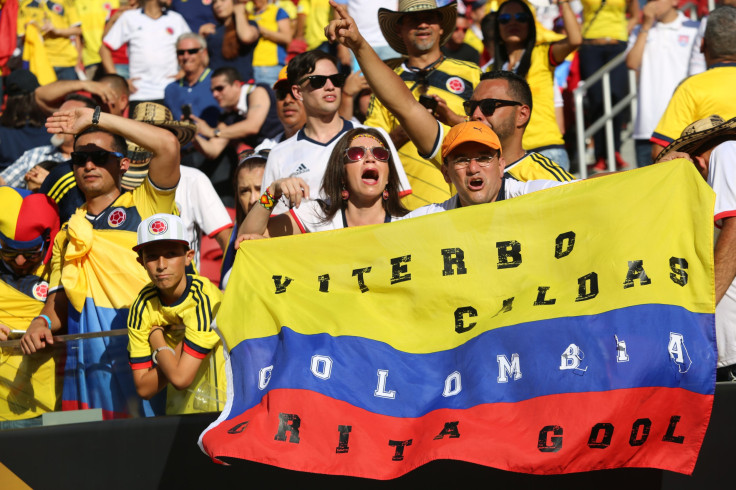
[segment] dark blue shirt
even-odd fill
[[[50,144],[50,140],[52,135],[48,133],[45,127],[34,127],[27,125],[20,128],[13,128],[0,126],[0,170],[5,168],[15,162],[26,151],[39,146],[45,146]]]
[[[185,79],[173,82],[165,88],[164,97],[164,103],[171,111],[175,120],[180,120],[182,113],[182,106],[190,103],[192,114],[204,120],[212,127],[216,126],[221,113],[221,109],[211,93],[211,76],[212,70],[208,67],[193,85],[189,86]]]
[[[251,44],[240,44],[240,48],[238,56],[233,59],[225,59],[222,53],[222,46],[225,33],[225,26],[220,24],[216,28],[215,33],[207,37],[208,51],[210,58],[210,67],[213,72],[219,68],[226,66],[232,66],[237,70],[244,82],[249,82],[254,79],[253,68],[252,64],[253,60],[253,51],[258,41]],[[249,21],[250,25],[257,26],[254,21]]]

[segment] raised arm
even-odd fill
[[[239,235],[263,235],[269,237],[292,235],[302,233],[290,213],[285,213],[271,217],[271,208],[267,208],[257,203],[248,213],[238,231]],[[303,199],[309,196],[309,186],[299,177],[288,177],[274,182],[269,186],[266,192],[276,202],[283,196],[288,198],[291,206],[298,207]]]
[[[382,61],[360,33],[355,22],[347,13],[346,7],[330,0],[330,4],[335,10],[337,19],[330,22],[325,31],[326,36],[331,42],[336,41],[352,50],[361,68],[363,75],[367,81],[376,97],[382,102],[385,107],[395,115],[406,132],[417,148],[420,154],[428,154],[432,152],[437,138],[439,127],[435,118],[417,101],[401,78]]]
[[[76,80],[60,80],[38,87],[34,93],[36,101],[43,110],[50,114],[59,108],[67,95],[80,91],[86,91],[93,95],[98,96],[103,103],[107,104],[111,100],[115,98],[115,92],[107,85],[99,82]]]
[[[582,36],[580,26],[568,0],[557,1],[559,7],[560,13],[562,17],[564,26],[567,33],[567,38],[554,43],[551,48],[554,59],[558,64],[563,62],[568,55],[580,47],[582,43]]]
[[[119,135],[152,153],[152,157],[149,168],[149,177],[159,188],[172,188],[177,185],[180,177],[180,146],[178,140],[170,131],[142,122],[117,116],[107,113],[101,113],[98,124],[100,128]],[[56,112],[48,118],[46,124],[47,130],[51,133],[77,134],[92,125],[93,109],[87,108],[78,108],[73,110]]]
[[[251,24],[248,20],[245,8],[245,3],[235,2],[233,13],[234,16],[236,31],[239,41],[244,44],[252,44],[258,41],[259,37],[259,28]]]

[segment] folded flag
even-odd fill
[[[679,160],[613,176],[579,182],[502,202],[476,206],[390,224],[245,243],[240,251],[216,322],[230,351],[229,394],[224,412],[200,437],[200,447],[213,458],[241,458],[294,470],[382,479],[395,478],[435,459],[456,459],[518,472],[553,474],[623,467],[651,467],[686,473],[693,471],[711,413],[716,367],[712,249],[714,194],[688,161]]]

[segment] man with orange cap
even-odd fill
[[[47,296],[49,267],[51,252],[50,245],[59,229],[59,218],[55,203],[45,195],[5,186],[0,188],[0,207],[3,211],[0,215],[0,342],[23,333],[31,321],[40,314]],[[56,381],[54,351],[32,356],[23,356],[20,349],[4,348],[2,353],[8,356],[0,366],[0,421],[30,419],[57,408],[60,386]]]

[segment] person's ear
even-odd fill
[[[129,169],[130,165],[130,159],[126,157],[125,157],[120,160],[120,171],[125,172]]]
[[[707,180],[708,175],[709,171],[709,161],[702,156],[695,155],[693,158],[696,168],[703,178]]]
[[[140,253],[139,253],[136,258],[137,261],[140,265],[145,267],[143,260]]]
[[[503,156],[499,156],[498,158],[499,162],[499,166],[501,174],[502,177],[503,175],[506,164],[506,162]]]
[[[296,85],[292,85],[291,89],[293,97],[297,100],[302,101],[303,101],[302,90],[300,86]]]
[[[441,171],[445,180],[447,184],[452,184],[449,174],[448,164],[446,160],[444,160],[442,165],[441,167]]]
[[[185,266],[189,266],[193,260],[195,255],[195,251],[191,249],[188,249],[185,255]]]
[[[521,127],[525,126],[529,122],[531,115],[531,109],[528,105],[522,104],[517,111],[516,126]]]

